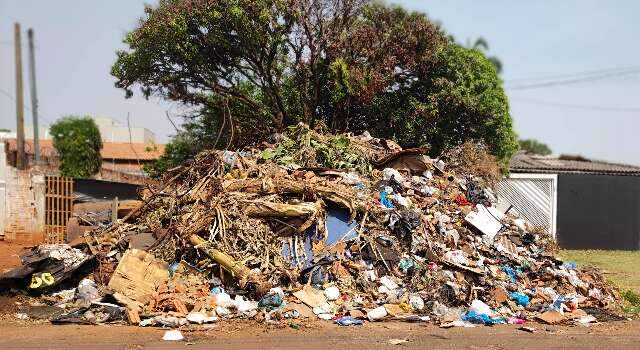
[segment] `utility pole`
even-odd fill
[[[38,105],[36,83],[35,53],[34,44],[34,32],[32,28],[29,28],[27,34],[28,34],[29,50],[30,78],[30,89],[33,119],[33,140],[35,160],[36,165],[40,163],[39,134],[38,111]]]
[[[26,166],[25,162],[24,131],[24,113],[23,88],[22,65],[21,38],[21,31],[19,23],[15,23],[14,27],[15,35],[14,41],[15,47],[16,83],[16,107],[17,129],[17,159],[16,164],[18,169],[24,169]]]

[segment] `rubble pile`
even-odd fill
[[[573,263],[565,263],[552,256],[553,238],[538,231],[515,213],[508,203],[499,203],[489,187],[499,179],[499,168],[480,144],[467,144],[435,160],[424,155],[425,149],[403,149],[392,141],[373,138],[369,135],[322,135],[301,124],[276,137],[277,143],[239,152],[207,151],[198,155],[193,161],[168,171],[160,182],[150,185],[142,192],[143,204],[110,226],[87,233],[80,241],[71,243],[76,251],[83,250],[86,257],[73,260],[73,266],[92,259],[93,271],[75,288],[59,291],[70,284],[56,280],[57,295],[52,302],[67,310],[52,321],[90,323],[113,322],[173,327],[238,318],[269,322],[300,318],[321,318],[344,326],[391,319],[418,322],[432,321],[444,327],[520,323],[535,319],[549,323],[571,322],[590,323],[597,319],[583,310],[600,310],[614,304],[620,297],[596,270],[578,269]],[[24,272],[11,274],[11,289],[48,270],[50,264],[32,265]],[[51,291],[22,285],[26,289],[51,295]],[[9,286],[7,276],[0,276],[0,288]]]

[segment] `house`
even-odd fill
[[[164,153],[165,145],[161,144],[127,143],[113,142],[103,142],[103,147],[100,152],[102,159],[102,168],[95,178],[113,181],[118,181],[130,183],[133,182],[141,184],[146,180],[146,176],[143,170],[144,165],[159,158]],[[45,168],[54,173],[58,173],[59,163],[59,156],[53,145],[53,141],[49,139],[42,139],[39,144],[41,159],[41,168]],[[17,155],[17,144],[16,139],[5,139],[5,145],[9,164],[15,164],[15,158]],[[33,140],[27,139],[25,142],[25,153],[28,159],[29,164],[33,164],[34,160],[34,147]]]
[[[74,213],[74,203],[80,198],[94,198],[93,201],[110,201],[114,197],[127,199],[136,193],[136,189],[150,180],[143,171],[144,164],[159,158],[164,151],[164,145],[137,143],[104,142],[101,152],[102,166],[99,172],[91,179],[72,179],[59,176],[59,156],[53,146],[52,140],[42,139],[39,143],[41,158],[39,163],[35,165],[33,140],[25,140],[25,150],[27,165],[25,169],[16,169],[17,147],[16,138],[0,139],[0,239],[24,241],[35,243],[46,242],[55,243],[64,241],[68,218]],[[90,188],[93,192],[100,190],[99,195],[86,195],[92,191],[77,192],[83,188]]]
[[[640,250],[640,167],[592,160],[577,156],[540,156],[520,152],[513,156],[510,165],[510,176],[498,184],[496,191],[499,199],[511,204],[516,211],[540,229],[545,230],[555,236],[560,247],[567,249],[597,249]]]

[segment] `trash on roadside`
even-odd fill
[[[0,276],[0,289],[38,295],[39,301],[54,309],[44,317],[55,323],[114,323],[176,328],[191,324],[196,328],[220,320],[249,319],[267,323],[299,324],[293,319],[321,319],[341,325],[359,325],[365,318],[371,321],[433,322],[443,327],[467,327],[505,323],[520,324],[533,318],[551,324],[564,322],[593,323],[591,316],[619,302],[620,296],[599,271],[558,260],[552,253],[555,242],[549,234],[533,230],[533,226],[497,201],[490,186],[501,176],[497,167],[479,167],[475,159],[491,159],[485,146],[472,142],[450,150],[436,160],[425,155],[425,149],[402,149],[392,141],[364,135],[323,135],[300,123],[281,134],[278,143],[240,152],[211,150],[201,152],[191,161],[168,171],[142,191],[141,205],[124,219],[87,231],[77,245],[40,245],[21,257],[22,266]],[[145,245],[138,245],[136,238],[144,238]]]
[[[558,311],[554,310],[544,312],[536,317],[539,321],[549,324],[557,324],[562,322],[566,320],[566,317],[563,315]]]
[[[380,306],[367,312],[367,318],[372,322],[381,320],[388,315],[386,308],[384,306]]]
[[[531,333],[535,333],[536,332],[536,328],[532,327],[528,327],[522,326],[524,327],[519,327],[518,330],[520,330]]]
[[[336,320],[336,324],[343,326],[362,325],[364,321],[357,319],[356,319],[350,316],[344,316],[337,319]]]
[[[184,340],[184,338],[182,334],[179,330],[167,330],[164,334],[162,338],[162,340],[169,341],[179,341]]]
[[[333,301],[337,300],[340,296],[340,292],[338,288],[334,286],[330,287],[328,287],[328,288],[324,290],[324,294],[327,300],[329,301]]]
[[[522,293],[518,292],[513,292],[510,294],[510,298],[518,305],[523,306],[527,306],[529,303],[529,297],[526,295]]]

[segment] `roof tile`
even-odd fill
[[[158,159],[164,152],[165,148],[165,144],[120,143],[104,142],[101,151],[101,155],[103,159],[127,160],[141,160],[145,161]],[[51,140],[40,140],[40,152],[43,157],[53,157],[58,155]],[[28,154],[34,154],[34,149],[33,140],[25,140],[25,152]],[[8,151],[17,151],[16,139],[7,139],[8,147]]]
[[[539,173],[563,173],[617,175],[640,176],[640,167],[629,165],[619,164],[600,161],[583,159],[584,160],[570,159],[565,159],[556,157],[533,155],[522,152],[518,152],[511,158],[510,168],[511,172],[518,173],[524,173],[528,172]]]

